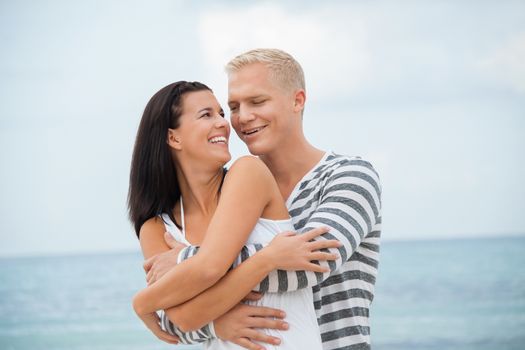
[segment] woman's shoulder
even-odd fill
[[[165,231],[164,227],[164,223],[162,219],[158,216],[154,216],[146,221],[144,223],[141,227],[139,235],[140,239],[146,238],[152,235],[158,235],[160,231],[161,234]]]
[[[237,183],[242,182],[248,185],[253,184],[257,184],[258,186],[265,185],[271,186],[275,181],[270,171],[263,161],[254,156],[242,156],[234,161],[228,170],[225,177],[225,184],[229,182],[233,182]]]
[[[242,156],[235,160],[230,167],[226,175],[227,176],[232,174],[241,173],[244,175],[259,175],[272,176],[271,173],[265,163],[257,157],[248,155]]]

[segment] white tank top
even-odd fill
[[[286,312],[285,320],[289,325],[289,329],[285,331],[266,329],[258,330],[281,339],[281,344],[277,346],[259,343],[269,350],[322,350],[322,344],[313,302],[313,293],[311,288],[307,287],[296,291],[281,293],[265,293],[260,300],[246,302],[247,304],[275,308]],[[257,222],[246,243],[247,244],[268,243],[279,233],[285,231],[295,231],[291,219],[283,220],[272,220],[260,218]],[[176,240],[185,244],[190,245],[184,234],[184,220],[182,220],[183,231],[179,230],[166,213],[162,215],[167,231],[171,233]],[[205,349],[214,350],[246,350],[235,344],[217,339],[212,339],[203,344]],[[183,210],[181,212],[183,218]]]

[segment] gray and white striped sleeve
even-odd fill
[[[289,271],[277,270],[270,273],[254,290],[262,292],[283,292],[296,290],[316,285],[328,278],[332,272],[341,266],[343,262],[348,261],[360,244],[362,239],[372,232],[372,227],[381,221],[381,187],[379,177],[377,173],[369,162],[359,159],[344,159],[332,173],[321,191],[319,205],[313,213],[302,222],[296,223],[296,227],[303,227],[301,233],[323,226],[328,226],[331,231],[314,239],[321,240],[336,239],[343,243],[342,247],[326,249],[323,251],[340,254],[340,258],[335,261],[324,261],[316,262],[323,266],[328,266],[331,272],[319,273],[308,271]],[[236,260],[236,264],[243,262],[264,247],[260,246],[247,245]],[[197,253],[198,247],[186,247],[179,256],[179,260],[183,260]],[[303,208],[298,208],[293,211],[299,211]],[[301,213],[290,213],[295,216]]]
[[[283,292],[296,290],[317,285],[326,279],[345,262],[349,260],[361,243],[362,239],[372,232],[373,226],[381,221],[381,190],[379,177],[371,164],[360,159],[342,161],[329,177],[320,194],[318,206],[311,215],[296,223],[296,227],[303,227],[301,234],[317,227],[326,226],[330,228],[329,232],[314,239],[317,240],[336,239],[344,244],[338,248],[323,249],[323,251],[339,254],[340,258],[334,261],[316,261],[322,266],[329,266],[330,272],[320,273],[308,271],[272,271],[260,284],[259,291],[278,292]],[[299,212],[291,213],[292,216],[300,216]],[[293,211],[300,211],[304,209],[299,207]]]
[[[161,318],[161,328],[165,331],[172,335],[179,336],[181,344],[195,344],[202,343],[210,339],[217,338],[214,329],[212,322],[206,325],[200,329],[195,331],[186,332],[182,332],[175,324],[171,322],[164,311],[161,311],[160,320]]]

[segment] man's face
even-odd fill
[[[292,127],[294,98],[292,93],[286,91],[272,80],[269,69],[263,64],[254,62],[229,75],[228,92],[228,104],[231,111],[231,123],[239,137],[247,146],[250,152],[255,155],[264,155],[276,151],[290,133]]]

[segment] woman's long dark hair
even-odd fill
[[[177,179],[175,166],[167,140],[168,134],[168,129],[175,129],[179,127],[179,120],[182,113],[182,96],[187,93],[211,89],[202,83],[196,82],[179,81],[163,88],[152,97],[146,106],[140,123],[135,142],[131,165],[128,198],[129,217],[134,226],[138,238],[141,227],[148,219],[166,212],[174,223],[173,209],[181,194]]]

